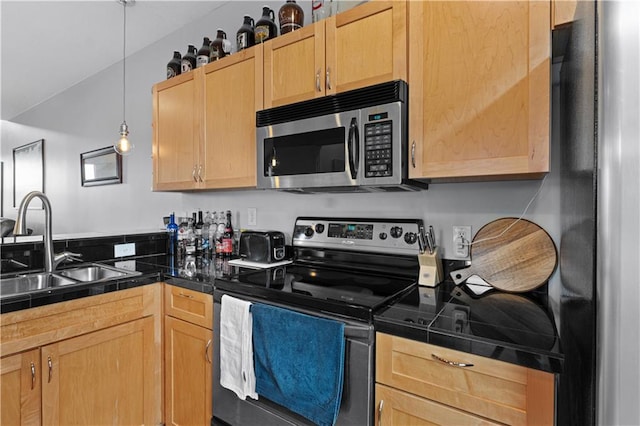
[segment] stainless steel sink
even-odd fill
[[[70,285],[104,281],[112,279],[132,277],[141,274],[140,272],[127,270],[100,264],[93,263],[49,273],[44,272],[15,275],[0,279],[0,298],[22,294],[26,294],[40,290]]]
[[[81,282],[92,282],[105,280],[114,278],[139,275],[140,273],[136,271],[132,271],[99,264],[90,264],[92,265],[87,265],[58,271],[59,274]]]
[[[4,278],[0,280],[0,295],[3,296],[17,295],[47,288],[62,286],[77,283],[77,281],[56,274],[42,273],[36,273],[32,274],[19,275],[9,278]]]

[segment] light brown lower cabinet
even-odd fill
[[[68,425],[72,424],[93,425],[104,424],[121,425],[142,424],[153,425],[162,423],[162,382],[161,283],[144,286],[0,315],[0,388],[2,392],[2,425]]]
[[[31,350],[0,358],[0,425],[39,425],[41,418],[41,395],[40,372],[40,349]]]
[[[382,333],[376,333],[376,424],[385,426],[396,425],[466,425],[489,424],[529,425],[553,425],[555,406],[555,379],[553,374],[508,363]]]
[[[212,385],[213,299],[211,295],[165,284],[165,317],[164,321],[165,369],[165,424],[170,425],[210,425],[212,413]]]

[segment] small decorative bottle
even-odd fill
[[[216,61],[222,58],[231,53],[231,44],[227,37],[226,33],[221,29],[217,29],[217,33],[216,38],[211,44],[210,55],[210,62]]]
[[[178,226],[175,222],[175,214],[172,212],[170,215],[170,220],[166,227],[167,231],[169,235],[168,244],[169,244],[168,248],[168,252],[171,257],[176,257],[177,251]]]
[[[238,52],[255,44],[255,30],[254,28],[255,24],[253,19],[249,16],[245,14],[243,24],[237,32],[236,39]]]
[[[197,49],[192,45],[188,45],[187,53],[182,57],[181,64],[181,72],[184,73],[188,72],[196,68],[196,59]]]
[[[181,74],[181,55],[178,51],[174,51],[173,58],[168,62],[167,67],[167,80]]]
[[[199,50],[196,59],[196,67],[200,67],[209,63],[210,57],[210,46],[211,42],[208,37],[204,37],[202,46]]]
[[[275,15],[274,11],[267,6],[263,6],[263,12],[262,17],[256,22],[255,33],[255,43],[262,43],[266,41],[276,37],[278,31],[277,27],[275,23]]]
[[[297,4],[295,0],[287,0],[285,4],[279,9],[278,15],[280,27],[280,35],[302,28],[304,21],[304,13],[302,8]]]

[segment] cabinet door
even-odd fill
[[[166,424],[173,425],[202,425],[209,424],[212,414],[212,367],[211,363],[213,331],[205,328],[165,315],[165,414]]]
[[[263,68],[262,45],[257,45],[204,67],[204,82],[205,98],[203,159],[204,163],[203,180],[203,188],[244,188],[256,186],[256,111],[262,108],[263,100],[262,70]]]
[[[202,80],[200,70],[196,70],[157,84],[153,88],[153,190],[177,190],[192,189],[198,187],[200,167],[199,156],[201,137],[202,89]]]
[[[0,425],[39,425],[41,412],[40,408],[41,398],[40,361],[40,349],[36,349],[4,357],[0,359],[0,414]]]
[[[337,93],[397,79],[407,80],[407,32],[406,1],[371,1],[326,20],[326,60],[325,81],[327,94]]]
[[[382,385],[376,384],[375,388],[376,396],[376,425],[385,426],[402,426],[409,425],[413,426],[452,425],[464,426],[469,425],[495,425],[499,424],[448,406]]]
[[[161,356],[154,349],[154,317],[147,317],[42,347],[42,399],[43,423],[47,425],[59,425],[82,424],[88,425],[107,424],[131,425],[136,424],[159,424],[162,419],[155,417],[156,407],[161,401],[155,401],[160,383],[156,383],[154,372],[161,363],[154,358]]]
[[[532,1],[495,1],[409,2],[409,49],[410,143],[414,144],[409,177],[448,180],[462,178],[491,178],[540,177],[549,170],[550,56],[550,2]]]
[[[324,20],[276,38],[264,43],[264,109],[311,99],[325,95],[325,20]]]

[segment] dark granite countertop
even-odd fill
[[[458,286],[451,282],[446,281],[434,288],[419,286],[391,306],[375,315],[374,324],[377,331],[474,354],[553,373],[562,373],[564,360],[555,323],[548,307],[546,293],[514,294],[491,290],[478,297],[464,285]]]
[[[374,326],[377,331],[474,354],[557,374],[562,371],[564,359],[553,317],[548,308],[545,293],[510,294],[493,290],[477,297],[464,286],[456,286],[451,282],[446,281],[435,288],[417,287],[395,303],[377,313],[374,318]],[[193,263],[179,268],[174,266],[167,255],[149,255],[131,259],[100,261],[105,264],[137,271],[139,275],[130,278],[52,288],[2,299],[0,308],[3,313],[145,285],[160,281],[213,295],[216,280],[223,279],[227,280],[239,271],[221,259],[198,260]]]

